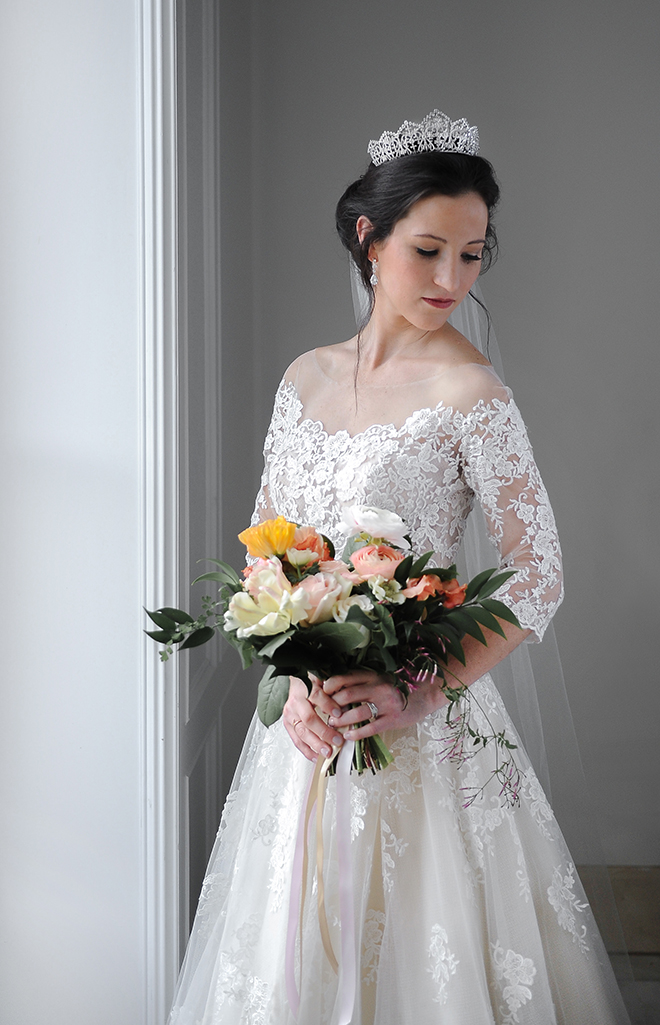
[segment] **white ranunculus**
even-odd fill
[[[338,622],[345,622],[350,606],[357,605],[368,615],[373,616],[373,604],[367,595],[357,594],[345,598],[337,602],[333,612],[334,619]]]
[[[357,595],[352,595],[338,602],[333,611],[333,617],[338,622],[345,622],[351,606],[358,605],[367,616],[373,616],[373,604],[366,595],[359,594]],[[359,630],[362,635],[362,641],[355,647],[362,648],[367,646],[371,639],[371,631],[362,623],[353,622],[353,625]]]
[[[343,533],[350,537],[360,534],[365,534],[374,539],[381,539],[389,541],[401,548],[409,548],[409,542],[403,537],[408,530],[406,524],[397,514],[390,511],[367,505],[355,505],[343,508],[341,527]]]

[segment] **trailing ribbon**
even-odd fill
[[[339,975],[338,994],[339,1015],[336,1025],[349,1025],[353,1014],[356,989],[354,895],[351,853],[350,809],[350,774],[353,757],[353,745],[345,741],[341,748],[334,748],[331,756],[325,759],[320,755],[310,778],[301,810],[293,860],[285,959],[285,976],[287,996],[293,1016],[297,1020],[300,1004],[300,996],[295,979],[295,960],[296,934],[300,929],[300,963],[302,984],[303,948],[303,915],[309,862],[308,843],[312,813],[316,805],[316,843],[317,905],[320,931],[325,953],[334,972]],[[327,772],[337,757],[336,784],[337,839],[341,949],[341,970],[332,946],[326,913],[323,868],[324,859],[323,838],[323,817]]]

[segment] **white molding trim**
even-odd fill
[[[141,350],[142,571],[144,604],[153,609],[178,596],[179,551],[177,329],[176,290],[176,0],[140,0],[138,36],[140,127],[140,174]],[[160,663],[154,643],[144,637],[141,705],[142,821],[142,898],[145,998],[144,1025],[164,1025],[179,967],[178,750],[178,670],[176,660]]]

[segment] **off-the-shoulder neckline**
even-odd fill
[[[434,380],[463,366],[478,366],[490,371],[497,377],[497,373],[491,363],[481,363],[473,360],[462,363],[454,363],[446,366],[434,373],[418,379],[398,383],[396,387],[409,387],[426,383]],[[341,387],[341,383],[329,375],[324,369],[318,357],[318,347],[310,351],[316,367],[322,376],[327,380],[336,386]],[[370,390],[386,389],[392,388],[392,384],[371,384],[360,386]]]
[[[406,432],[412,422],[419,417],[426,414],[438,413],[443,410],[464,422],[480,408],[484,410],[492,407],[492,403],[480,398],[470,412],[465,414],[441,400],[434,406],[421,407],[411,412],[399,427],[392,423],[375,423],[362,430],[352,434],[345,428],[331,433],[327,431],[322,421],[304,417],[296,422],[296,427],[308,424],[315,428],[329,440],[337,438],[346,438],[351,441],[367,436],[375,430],[381,431],[385,430],[391,432],[394,437]],[[288,381],[283,377],[278,390],[288,389],[299,404],[301,413],[303,408],[303,403],[293,381]],[[506,386],[502,386],[508,397],[505,406],[515,406],[511,390]]]

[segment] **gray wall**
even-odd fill
[[[334,236],[333,209],[341,190],[365,168],[367,139],[437,106],[480,126],[483,154],[492,160],[502,182],[501,260],[483,281],[511,385],[522,408],[555,507],[566,559],[567,599],[555,620],[570,697],[609,862],[645,864],[659,861],[657,816],[648,816],[658,793],[657,543],[656,394],[659,351],[656,319],[658,207],[654,197],[658,162],[658,45],[660,10],[653,0],[615,0],[605,5],[509,0],[505,3],[416,0],[411,3],[290,0],[285,4],[253,3],[248,49],[238,55],[229,36],[225,42],[233,93],[228,102],[234,117],[223,123],[227,168],[234,167],[234,182],[226,191],[225,273],[243,282],[235,294],[225,289],[223,318],[233,318],[234,377],[225,378],[228,401],[245,416],[245,379],[253,379],[253,453],[266,428],[275,387],[287,363],[305,349],[347,338],[354,332],[346,261]],[[242,527],[258,471],[235,466],[242,491],[226,519],[226,538]],[[236,2],[225,10],[245,10]]]

